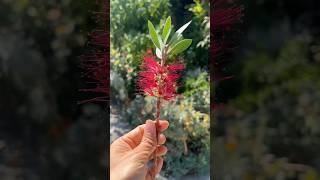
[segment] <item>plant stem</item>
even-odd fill
[[[161,66],[164,66],[165,64],[166,59],[167,55],[167,47],[165,47],[162,52]]]
[[[155,123],[156,129],[156,148],[153,155],[154,161],[154,170],[152,179],[156,180],[154,179],[156,178],[157,160],[157,150],[159,138],[159,122],[161,106],[161,97],[157,97],[156,112],[156,125]],[[162,52],[161,66],[164,66],[165,64],[166,59],[167,55],[167,48],[166,46]]]
[[[161,102],[161,98],[159,97],[157,98],[156,111],[156,125],[155,123],[156,131],[156,148],[153,155],[154,157],[154,167],[153,178],[154,180],[156,176],[157,162],[157,150],[159,139],[159,120],[160,116]]]

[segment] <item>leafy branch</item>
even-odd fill
[[[184,51],[191,45],[192,41],[192,39],[184,39],[182,35],[182,34],[186,28],[190,25],[191,21],[185,24],[181,27],[172,35],[170,40],[168,41],[169,38],[172,31],[171,17],[169,16],[166,20],[163,26],[162,33],[160,36],[156,31],[154,26],[151,21],[148,20],[148,24],[149,34],[152,41],[156,48],[156,55],[160,60],[161,58],[161,65],[164,65],[169,54],[174,55],[176,55]]]

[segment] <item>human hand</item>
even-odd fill
[[[110,180],[151,180],[154,169],[148,169],[147,163],[153,156],[154,150],[155,152],[157,142],[155,121],[147,120],[146,123],[137,127],[133,130],[114,141],[111,145],[110,150]],[[166,142],[166,137],[161,132],[168,128],[169,124],[167,120],[159,120],[159,136],[157,150],[157,159],[155,172],[159,173],[161,169],[163,164],[163,160],[160,156],[165,155],[167,151],[166,147],[162,145]]]

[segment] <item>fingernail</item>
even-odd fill
[[[153,129],[155,124],[152,120],[146,120],[146,128],[150,128]]]

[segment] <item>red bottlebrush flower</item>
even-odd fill
[[[242,19],[243,13],[243,7],[236,5],[233,1],[221,0],[213,0],[210,6],[211,7],[210,24],[210,34],[211,38],[210,47],[211,52],[210,69],[210,78],[216,87],[218,86],[219,82],[232,78],[233,76],[229,75],[225,70],[227,66],[232,60],[232,55],[236,46],[237,39],[238,33],[235,29],[234,25],[240,23]],[[220,105],[215,96],[212,94],[210,101],[212,110],[215,110]]]
[[[140,90],[148,95],[156,97],[161,98],[168,101],[172,100],[176,96],[177,82],[181,75],[179,73],[186,68],[184,64],[180,64],[162,65],[157,62],[153,56],[147,56],[144,58],[143,71],[139,73],[139,77],[138,84],[139,90]]]
[[[235,46],[236,46],[234,36],[235,35],[231,36],[232,33],[235,33],[233,26],[241,21],[243,14],[243,8],[240,6],[236,6],[231,2],[224,0],[215,0],[212,4],[210,23],[212,28],[210,29],[211,33],[211,64],[210,62],[211,70],[211,77],[214,81],[212,82],[218,82],[222,80],[229,79],[231,76],[226,75],[224,71],[225,67],[229,63],[228,59],[234,50]]]
[[[109,91],[110,81],[109,77],[110,61],[110,57],[109,49],[110,51],[109,38],[110,40],[109,33],[107,28],[107,24],[109,24],[109,12],[110,6],[109,1],[104,0],[102,1],[97,1],[102,8],[101,11],[95,12],[95,17],[97,21],[101,27],[96,29],[89,34],[89,39],[90,39],[88,44],[90,48],[90,52],[81,56],[81,66],[84,70],[83,76],[87,79],[87,87],[79,90],[86,93],[91,92],[93,97],[90,96],[86,99],[79,102],[81,104],[89,102],[104,102],[108,102],[109,98]]]

